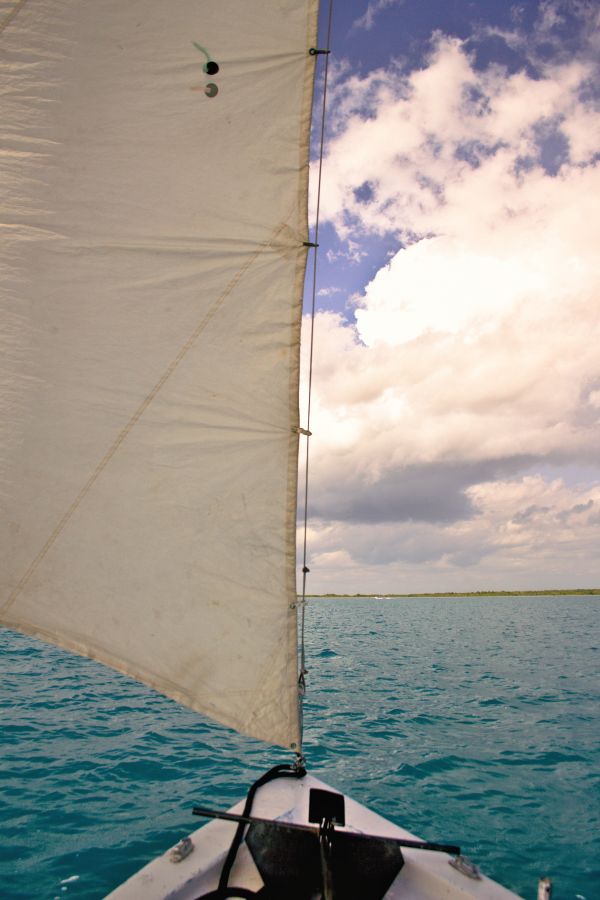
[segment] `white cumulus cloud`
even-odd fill
[[[398,251],[362,290],[353,325],[332,313],[319,314],[316,331],[313,476],[319,519],[311,547],[328,572],[338,571],[341,559],[363,571],[412,571],[420,553],[443,579],[452,567],[476,565],[490,574],[499,560],[523,580],[527,560],[579,554],[576,537],[587,547],[599,531],[598,498],[590,486],[571,488],[529,474],[544,463],[599,464],[600,334],[600,114],[589,88],[594,68],[584,59],[548,67],[539,75],[509,74],[499,66],[478,69],[460,41],[438,35],[426,66],[407,75],[396,69],[377,71],[364,78],[341,75],[333,90],[334,127],[326,158],[322,214],[356,250],[362,236],[393,233],[398,240]],[[367,553],[369,528],[377,527],[380,552]],[[417,543],[413,523],[420,522]]]

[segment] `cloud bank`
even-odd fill
[[[325,162],[321,214],[352,247],[374,235],[395,235],[398,251],[358,294],[353,325],[331,312],[317,315],[313,411],[311,547],[316,590],[397,591],[591,585],[599,580],[600,483],[588,474],[600,461],[600,230],[597,223],[600,192],[600,110],[596,63],[585,47],[579,55],[510,73],[496,63],[480,67],[464,42],[437,34],[424,67],[407,74],[395,67],[349,78],[341,66],[332,90],[332,133]],[[546,4],[538,35],[555,27],[560,6]]]

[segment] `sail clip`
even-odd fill
[[[312,432],[299,426],[293,430],[297,433],[308,437],[312,436]]]
[[[323,55],[327,55],[331,53],[331,49],[322,49],[311,47],[309,50],[309,54],[312,56]]]
[[[302,698],[306,695],[306,680],[305,675],[308,674],[308,670],[303,669],[299,672],[298,681],[298,689],[299,697]]]
[[[301,750],[295,750],[296,757],[293,766],[293,770],[297,773],[299,777],[304,777],[306,774],[306,761],[304,756]]]
[[[319,244],[314,242],[306,241],[304,241],[302,245],[308,248],[318,248]]]

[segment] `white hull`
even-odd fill
[[[170,850],[146,866],[108,896],[111,900],[193,900],[217,888],[221,869],[236,828],[234,823],[214,819],[191,834],[193,851],[179,863],[171,861]],[[518,896],[482,875],[478,880],[461,873],[449,864],[451,857],[444,853],[402,848],[404,865],[385,894],[386,900],[466,900],[471,897],[480,900],[513,900]],[[310,788],[330,789],[326,785],[308,774],[301,779],[280,778],[265,785],[257,791],[252,810],[253,816],[308,825],[308,798]],[[418,840],[415,836],[347,797],[345,797],[346,827],[341,830],[401,839]],[[238,853],[228,884],[258,891],[264,884],[247,847],[244,842]],[[230,812],[241,813],[244,802],[240,802]]]

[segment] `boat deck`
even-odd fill
[[[178,862],[172,862],[169,851],[146,866],[108,896],[111,900],[195,900],[218,886],[219,875],[236,828],[234,823],[214,819],[190,835],[193,847],[188,856]],[[514,900],[518,896],[482,875],[477,879],[467,876],[450,865],[451,857],[445,853],[403,848],[404,864],[384,895],[387,900],[467,900]],[[308,824],[308,805],[310,788],[330,790],[326,784],[307,774],[303,779],[278,779],[260,788],[256,795],[252,811],[252,816],[299,824]],[[413,840],[419,838],[345,796],[346,826],[339,831]],[[240,848],[229,881],[230,885],[258,891],[263,887],[263,881],[245,841]],[[230,812],[241,813],[244,802],[240,802]]]

